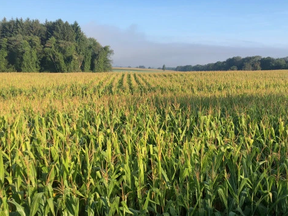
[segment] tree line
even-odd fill
[[[51,21],[45,21],[45,23],[40,23],[39,20],[21,19],[13,19],[8,21],[4,18],[0,23],[0,72],[10,72],[14,71],[21,72],[98,72],[112,71],[112,67],[110,57],[113,53],[109,46],[101,46],[96,39],[86,37],[76,20],[72,25],[59,19],[53,22]]]
[[[237,57],[229,58],[225,61],[219,61],[215,63],[211,63],[203,65],[197,65],[193,66],[191,65],[182,66],[178,66],[174,69],[177,71],[214,71],[235,70],[271,70],[284,69],[288,69],[288,57],[282,58],[276,58],[256,56],[242,58],[238,56]]]

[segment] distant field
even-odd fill
[[[141,73],[132,72],[51,74],[45,73],[0,73],[0,215],[174,215],[285,215],[288,211],[288,117],[287,113],[288,101],[288,71],[204,72],[183,73],[177,72],[153,73],[149,72]]]
[[[133,68],[121,68],[123,67],[119,68],[115,67],[113,68],[113,72],[151,72],[149,73],[158,72],[163,72],[163,70],[153,69],[149,69]]]

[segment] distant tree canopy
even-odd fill
[[[271,70],[284,69],[288,69],[288,57],[284,58],[275,58],[267,57],[263,58],[260,56],[254,56],[250,57],[244,57],[246,58],[236,57],[230,58],[225,61],[219,61],[215,63],[212,63],[204,65],[196,65],[194,66],[190,65],[182,66],[178,66],[174,69],[177,71],[207,71],[240,70]]]
[[[70,24],[59,19],[54,22],[47,21],[42,25],[38,20],[22,19],[13,20],[8,21],[4,18],[0,23],[0,72],[10,71],[25,72],[102,72],[111,71],[112,67],[110,57],[113,53],[109,46],[102,46],[93,38],[87,38],[81,29],[77,22]]]

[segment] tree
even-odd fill
[[[274,69],[285,69],[286,63],[287,62],[283,59],[276,59],[274,65]]]
[[[65,72],[67,71],[67,67],[65,63],[63,55],[57,50],[57,46],[55,37],[51,37],[47,42],[45,45],[44,52],[45,56],[43,60],[44,61],[42,71],[55,72]]]
[[[103,47],[103,49],[105,54],[104,63],[103,61],[104,65],[103,64],[104,69],[103,72],[112,71],[112,59],[111,61],[110,56],[114,54],[113,50],[110,49],[110,46],[107,46]]]
[[[59,19],[54,22],[46,21],[43,25],[37,20],[33,20],[27,19],[24,21],[21,19],[12,20],[8,21],[4,18],[0,23],[0,71],[8,71],[15,70],[19,72],[38,71],[56,72],[87,71],[112,71],[112,66],[111,55],[113,55],[113,50],[111,50],[109,46],[102,46],[93,38],[87,38],[81,29],[77,22],[70,24]]]
[[[21,35],[16,35],[14,38],[14,36],[9,38],[8,43],[8,52],[7,59],[9,64],[13,66],[16,71],[21,72],[35,72],[39,71],[39,60],[37,54],[37,49],[29,44],[29,40]]]
[[[226,68],[224,69],[229,70],[235,70],[235,66],[237,68],[241,68],[242,58],[238,56],[236,57],[230,58],[226,60]]]
[[[74,29],[75,35],[74,33],[75,37],[76,44],[75,48],[76,48],[75,58],[78,64],[78,70],[83,70],[84,68],[88,70],[85,71],[90,71],[90,65],[89,68],[85,67],[82,67],[83,63],[84,63],[85,57],[89,57],[87,55],[88,52],[86,52],[87,42],[86,36],[85,36],[80,27],[78,23],[75,21],[72,26],[73,31]],[[91,56],[90,58],[91,59]],[[86,60],[87,62],[87,59]]]
[[[162,69],[164,72],[166,68],[165,63],[162,68]]]
[[[222,61],[219,61],[215,63],[211,63],[204,65],[194,65],[178,66],[174,69],[177,71],[208,71],[229,70],[263,70],[284,69],[288,69],[288,57],[284,58],[279,58],[275,59],[270,57],[263,58],[260,56],[253,56],[242,58],[238,56],[238,57],[229,58],[225,61],[221,62]]]
[[[36,50],[32,49],[28,42],[25,40],[22,45],[23,52],[22,56],[21,69],[20,67],[21,72],[35,72],[39,71],[39,65]]]
[[[8,67],[7,54],[8,56],[7,51],[7,39],[3,38],[5,39],[0,39],[0,72],[2,72],[7,71]]]
[[[237,66],[233,65],[235,66],[233,66],[228,70],[237,70],[238,69]]]

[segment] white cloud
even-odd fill
[[[88,37],[94,37],[103,45],[109,45],[114,50],[113,61],[113,66],[135,66],[144,65],[147,67],[159,67],[164,64],[169,66],[204,64],[212,62],[221,61],[234,56],[241,56],[243,57],[257,55],[263,56],[280,57],[288,56],[288,48],[277,48],[262,46],[258,46],[259,44],[255,42],[244,42],[238,46],[229,46],[197,44],[187,43],[168,43],[154,42],[148,39],[148,37],[143,33],[138,31],[135,24],[124,30],[117,27],[105,25],[101,25],[94,23],[90,23],[81,27]]]

